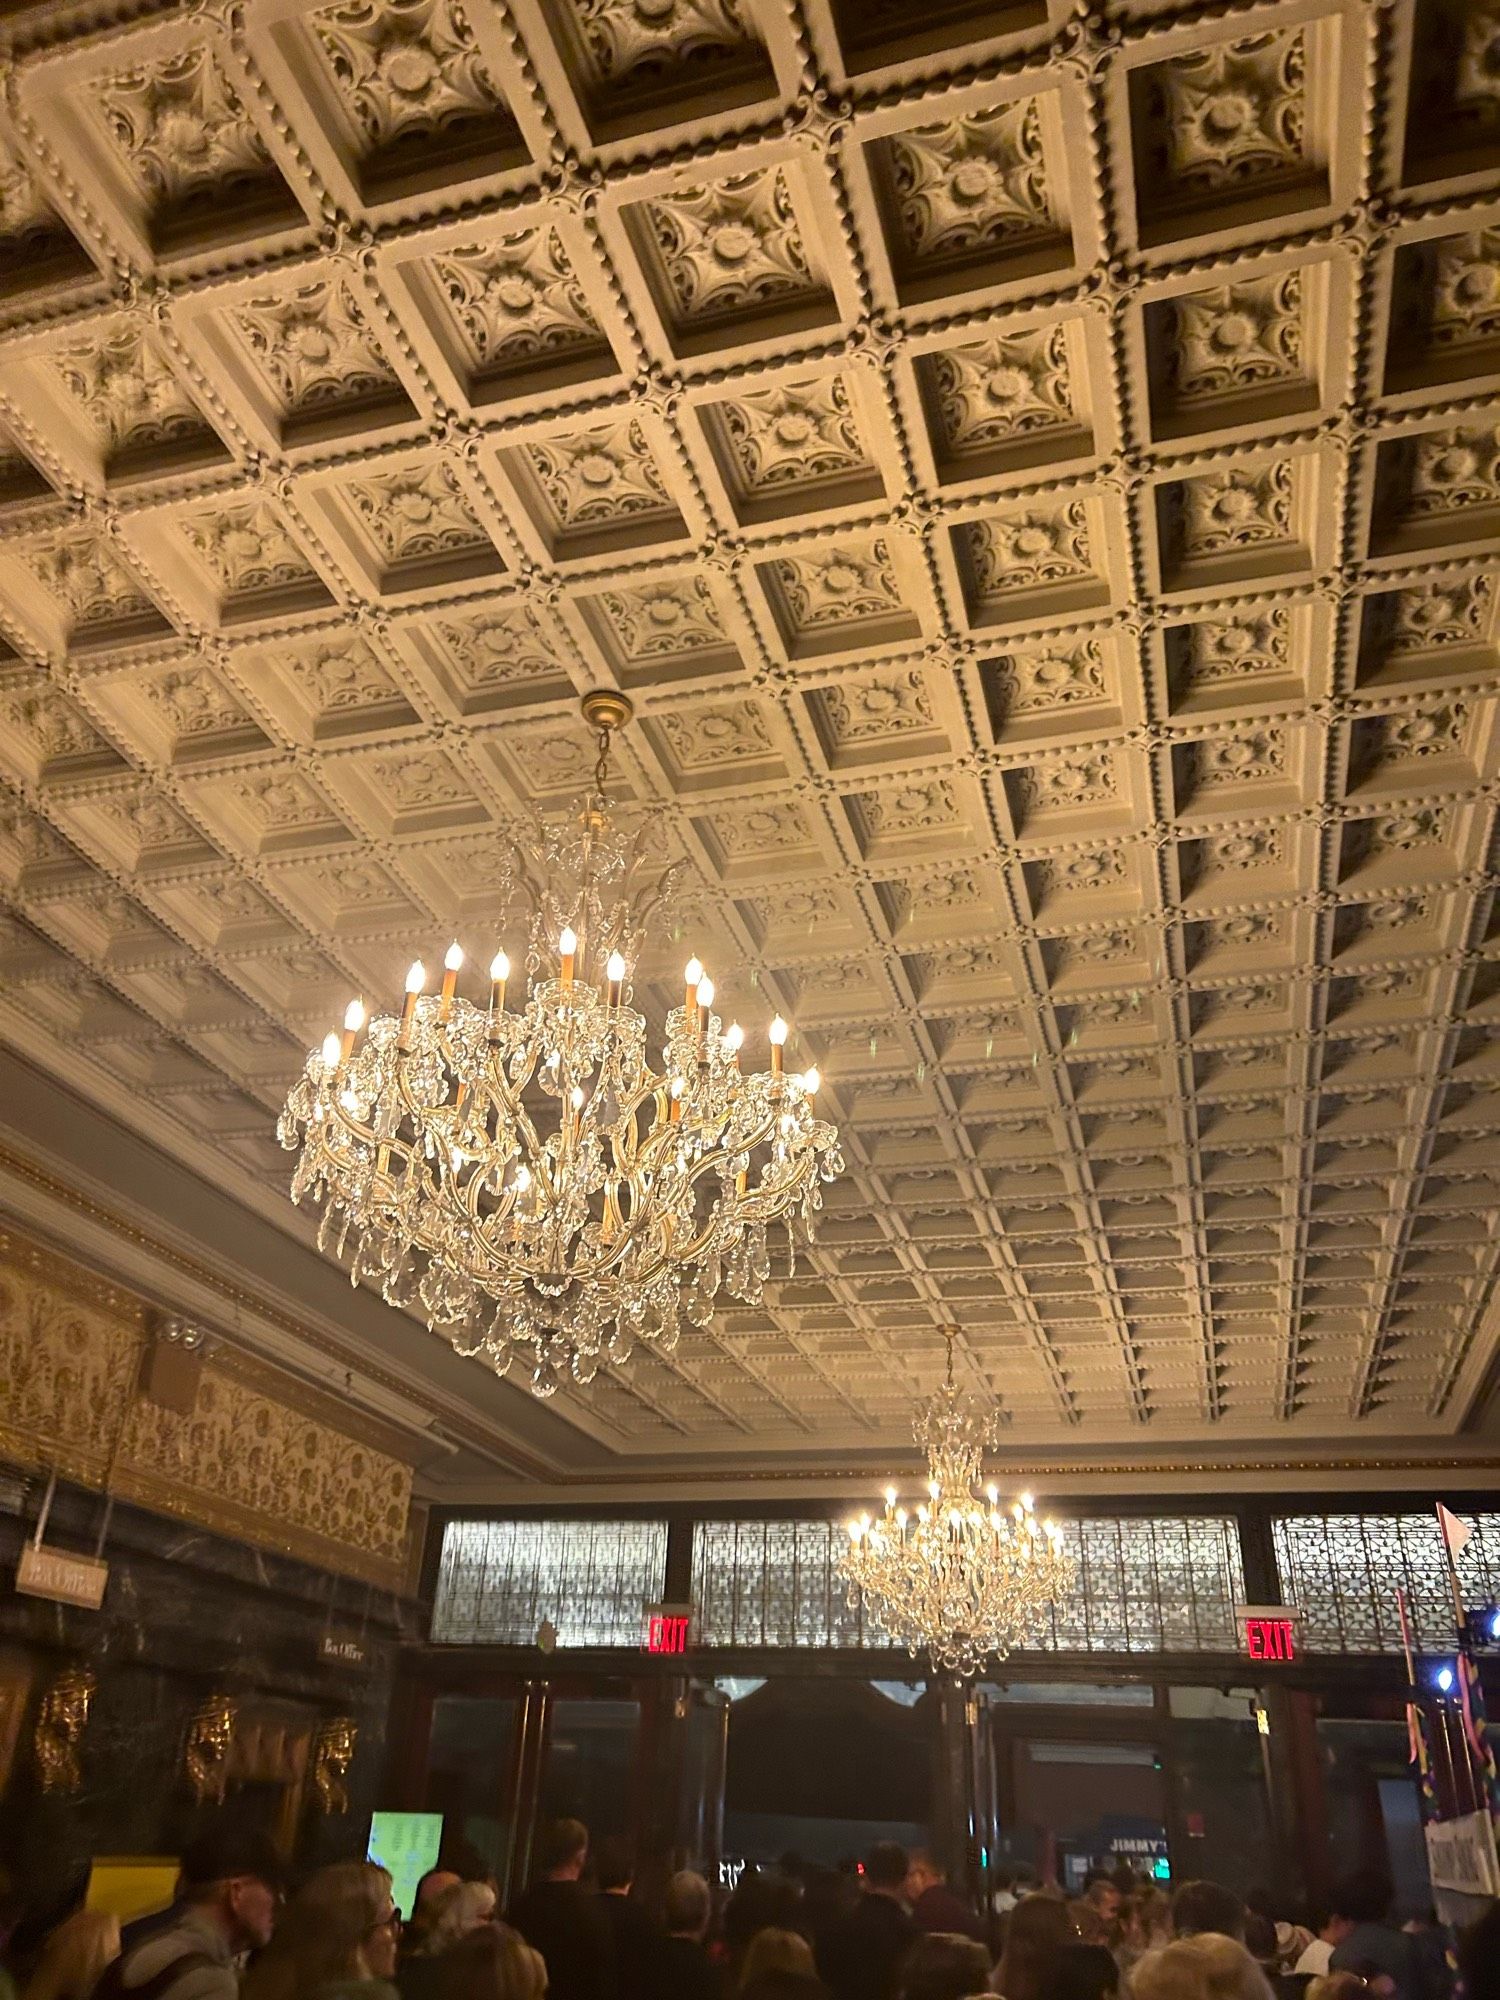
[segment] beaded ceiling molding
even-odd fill
[[[487,963],[499,832],[523,808],[561,806],[591,766],[578,693],[621,686],[638,710],[618,749],[625,791],[655,801],[696,875],[696,916],[647,966],[665,1007],[691,951],[714,973],[725,1015],[793,1021],[792,1060],[819,1064],[850,1155],[810,1263],[669,1356],[643,1356],[557,1406],[622,1452],[804,1454],[901,1440],[956,1321],[963,1378],[1002,1397],[1013,1446],[1457,1434],[1497,1350],[1500,931],[1493,874],[1500,746],[1500,6],[1493,0],[1302,0],[1191,6],[992,0],[209,0],[193,7],[6,2],[0,33],[0,1034],[262,1208],[290,1174],[272,1129],[290,1078],[354,993],[392,1006],[408,959],[457,938]]]

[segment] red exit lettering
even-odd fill
[[[1294,1624],[1291,1619],[1254,1617],[1245,1620],[1245,1637],[1247,1654],[1253,1659],[1276,1662],[1290,1662],[1296,1659]]]
[[[650,1614],[647,1627],[646,1650],[651,1654],[684,1655],[688,1649],[689,1618],[685,1615]]]

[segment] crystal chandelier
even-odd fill
[[[686,968],[683,1003],[666,1014],[659,1064],[650,1059],[646,1018],[632,1007],[632,977],[645,931],[675,890],[678,869],[661,866],[662,831],[648,814],[631,830],[613,814],[607,792],[611,736],[633,713],[622,694],[594,691],[581,704],[599,745],[593,790],[568,817],[539,823],[513,848],[511,878],[497,886],[497,910],[529,905],[525,991],[515,999],[505,951],[490,964],[487,1005],[458,993],[463,952],[450,948],[439,992],[428,994],[423,964],[411,966],[401,1013],[365,1019],[359,1002],[308,1060],[277,1125],[282,1145],[299,1153],[291,1196],[321,1204],[320,1248],[350,1262],[351,1282],[372,1281],[392,1305],[417,1308],[463,1353],[480,1355],[502,1375],[521,1359],[536,1395],[592,1379],[603,1360],[622,1364],[639,1342],[670,1352],[683,1324],[707,1325],[720,1289],[754,1304],[770,1272],[769,1228],[784,1221],[789,1244],[810,1233],[822,1186],[843,1168],[836,1129],[815,1113],[818,1073],[786,1068],[787,1024],[770,1022],[768,1070],[742,1067],[743,1030],[714,1013],[714,987],[695,958]]]
[[[884,1629],[915,1656],[925,1649],[934,1667],[966,1677],[1035,1634],[1051,1604],[1073,1588],[1077,1569],[1056,1524],[1038,1522],[1030,1495],[1023,1495],[1004,1512],[993,1483],[980,1492],[983,1454],[996,1443],[998,1411],[961,1392],[953,1378],[953,1333],[947,1333],[947,1367],[943,1388],[917,1407],[914,1434],[928,1461],[927,1497],[911,1511],[901,1504],[895,1486],[887,1489],[884,1515],[877,1520],[865,1514],[849,1523],[849,1545],[839,1560],[852,1606],[859,1597]]]

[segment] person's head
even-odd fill
[[[1308,1982],[1302,2000],[1372,2000],[1372,1989],[1362,1976],[1352,1971],[1338,1971],[1315,1977]],[[1474,1991],[1466,1976],[1464,1990],[1467,1996]]]
[[[1112,1923],[1118,1916],[1122,1900],[1121,1890],[1111,1874],[1097,1870],[1089,1876],[1085,1889],[1085,1899],[1107,1923]]]
[[[1459,1944],[1458,1955],[1466,2000],[1500,2000],[1500,1903],[1493,1903],[1485,1914],[1465,1932]]]
[[[669,1936],[690,1938],[701,1941],[707,1930],[711,1911],[711,1898],[705,1878],[693,1871],[682,1870],[673,1874],[667,1886],[663,1912],[665,1927]]]
[[[1278,1942],[1275,1922],[1259,1911],[1247,1908],[1245,1919],[1244,1943],[1253,1958],[1263,1966],[1275,1967],[1278,1956]]]
[[[989,1980],[988,1954],[977,1941],[954,1933],[937,1932],[920,1936],[911,1947],[902,1964],[898,1985],[899,2000],[966,2000],[966,1996],[981,1992]]]
[[[495,1921],[472,1931],[443,1956],[443,2000],[542,2000],[547,1987],[547,1971],[543,1959],[513,1928]]]
[[[816,1976],[813,1955],[808,1942],[798,1932],[778,1927],[767,1927],[756,1934],[751,1940],[745,1954],[738,1983],[741,1992],[756,1981],[771,1973],[788,1972],[810,1978]]]
[[[612,1835],[602,1839],[594,1853],[594,1873],[601,1893],[628,1895],[634,1880],[634,1862],[629,1844],[621,1837]]]
[[[588,1860],[589,1836],[587,1828],[577,1819],[564,1818],[551,1823],[545,1830],[538,1848],[538,1873],[544,1877],[553,1880],[578,1880]]]
[[[1119,1973],[1113,1954],[1102,1945],[1077,1943],[1065,1946],[1057,1955],[1048,1992],[1050,2000],[1113,2000],[1119,1989]]]
[[[1171,1923],[1175,1938],[1182,1939],[1205,1933],[1216,1933],[1239,1941],[1244,1937],[1245,1907],[1238,1895],[1219,1884],[1205,1880],[1193,1880],[1182,1884],[1173,1895],[1171,1906]]]
[[[434,1904],[426,1939],[427,1947],[432,1952],[446,1951],[475,1929],[493,1920],[496,1910],[496,1893],[489,1884],[478,1882],[457,1882],[445,1889]]]
[[[904,1892],[908,1901],[915,1902],[928,1888],[946,1883],[946,1870],[938,1859],[928,1850],[919,1848],[910,1851]]]
[[[108,1965],[120,1954],[120,1926],[117,1916],[102,1910],[78,1909],[51,1930],[25,1991],[25,2000],[87,2000]]]
[[[747,1870],[731,1894],[723,1915],[723,1938],[731,1969],[737,1974],[755,1936],[765,1928],[792,1929],[797,1925],[801,1900],[801,1886],[776,1872],[751,1872]]]
[[[391,1894],[391,1879],[386,1870],[372,1863],[351,1861],[325,1866],[314,1873],[288,1905],[267,1948],[253,1964],[243,1987],[243,2000],[309,2000],[331,1982],[353,1979],[391,1979],[395,1968],[400,1919]]]
[[[906,1850],[895,1842],[876,1842],[864,1857],[862,1884],[868,1892],[896,1896],[900,1896],[906,1881],[909,1863]]]
[[[440,1900],[446,1891],[458,1885],[463,1878],[456,1872],[446,1867],[434,1867],[419,1878],[413,1895],[413,1908],[409,1915],[410,1924],[421,1930],[431,1923]]]
[[[1223,1934],[1205,1931],[1186,1936],[1142,1958],[1131,1974],[1131,2000],[1271,2000],[1272,1990],[1264,1972],[1241,1943]]]
[[[179,1897],[216,1925],[235,1952],[266,1947],[275,1927],[282,1882],[282,1863],[272,1843],[263,1835],[235,1836],[217,1831],[195,1840],[181,1856],[178,1884]]]
[[[994,1984],[1007,2000],[1044,2000],[1050,1989],[1057,1958],[1064,1948],[1077,1942],[1067,1907],[1058,1897],[1038,1893],[1025,1896],[1008,1915],[1004,1945]]]
[[[772,1969],[757,1975],[754,1980],[738,1989],[737,2000],[829,2000],[828,1990],[815,1975],[787,1970]]]
[[[1377,1869],[1360,1869],[1335,1883],[1330,1898],[1331,1911],[1353,1924],[1382,1922],[1386,1918],[1393,1900],[1394,1891],[1390,1878]]]

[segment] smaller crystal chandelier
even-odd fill
[[[480,1356],[502,1375],[520,1360],[534,1394],[551,1395],[565,1379],[588,1383],[604,1361],[622,1364],[639,1344],[670,1352],[683,1322],[705,1327],[721,1290],[754,1304],[771,1272],[768,1230],[779,1222],[793,1240],[810,1234],[825,1183],[843,1168],[836,1129],[815,1112],[819,1073],[784,1066],[788,1027],[778,1016],[768,1027],[768,1070],[752,1068],[742,1029],[714,1011],[714,986],[695,958],[686,966],[682,1000],[655,1029],[633,1005],[633,977],[643,935],[660,912],[681,864],[666,864],[664,830],[649,812],[625,825],[607,796],[611,736],[632,714],[625,696],[596,689],[580,704],[599,745],[593,789],[571,813],[522,833],[494,890],[497,925],[518,899],[530,909],[524,971],[517,979],[503,948],[490,964],[486,999],[473,1001],[456,991],[465,955],[453,944],[435,995],[420,961],[410,968],[401,1012],[367,1019],[359,1001],[307,1061],[278,1123],[282,1145],[299,1155],[291,1195],[322,1207],[319,1248],[350,1261],[352,1282],[371,1281],[394,1306],[416,1308],[462,1352]]]
[[[915,1657],[925,1649],[934,1667],[966,1677],[1035,1634],[1050,1606],[1074,1587],[1077,1567],[1056,1524],[1037,1521],[1029,1494],[1002,1511],[996,1486],[980,1487],[983,1453],[994,1445],[999,1412],[960,1391],[953,1375],[953,1332],[946,1331],[947,1365],[943,1388],[917,1407],[914,1431],[928,1461],[927,1497],[911,1511],[901,1504],[895,1486],[887,1488],[885,1512],[878,1521],[865,1514],[849,1523],[850,1543],[839,1561],[852,1605],[858,1597],[886,1631]]]

